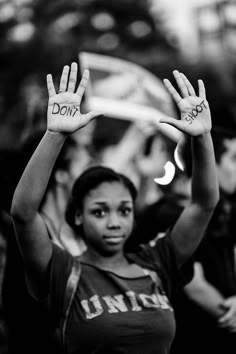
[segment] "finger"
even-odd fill
[[[200,97],[204,99],[206,99],[206,92],[204,84],[202,80],[198,80],[199,96]]]
[[[234,320],[231,325],[230,328],[231,326],[231,332],[235,332],[236,330],[236,324],[235,320]]]
[[[78,87],[76,93],[80,98],[80,102],[79,103],[81,102],[86,87],[89,79],[89,70],[86,69],[83,74],[82,78]]]
[[[159,120],[159,123],[165,123],[170,125],[176,128],[181,131],[184,131],[184,125],[182,121],[180,120],[178,120],[174,118],[166,117],[164,117]]]
[[[68,87],[68,92],[70,92],[74,93],[76,83],[77,79],[77,72],[78,68],[77,63],[73,62],[71,65],[69,80]]]
[[[233,327],[234,323],[234,318],[233,318],[229,319],[229,321],[227,323],[228,328],[229,327]]]
[[[86,124],[87,124],[94,119],[100,117],[104,116],[104,114],[100,112],[96,111],[92,111],[88,113],[83,115],[83,119],[85,123]]]
[[[181,76],[187,88],[189,95],[193,96],[197,96],[196,95],[195,91],[192,85],[185,75],[182,73],[180,73]]]
[[[182,98],[176,90],[168,79],[164,79],[163,81],[165,86],[170,93],[177,104],[178,106],[179,102],[183,99]]]
[[[53,81],[52,76],[51,74],[48,74],[46,78],[47,82],[47,86],[49,98],[55,95],[56,95],[56,93]]]
[[[219,324],[219,327],[222,328],[228,328],[232,327],[233,323],[233,321],[234,320],[230,319],[229,320],[223,323]]]
[[[181,92],[183,97],[188,97],[189,95],[188,90],[183,79],[182,78],[180,74],[176,69],[175,71],[174,69],[173,74],[175,78],[179,88]]]
[[[233,313],[232,315],[232,311],[229,310],[228,312],[219,319],[218,323],[224,325],[229,321],[231,320]]]
[[[229,331],[232,333],[236,331],[236,327],[235,323],[232,323],[229,328]]]
[[[68,78],[69,70],[69,66],[67,65],[65,66],[64,66],[60,81],[59,90],[60,91],[66,91],[67,89]]]
[[[224,300],[223,302],[224,306],[225,306],[229,309],[232,308],[236,308],[235,303],[235,297],[233,296],[234,297],[230,297]]]
[[[231,316],[228,317],[223,319],[220,320],[222,321],[219,321],[219,325],[224,326],[229,326],[232,321],[233,321],[233,317]]]

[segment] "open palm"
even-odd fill
[[[80,107],[81,102],[89,77],[89,71],[85,70],[78,88],[76,90],[76,84],[78,67],[76,63],[72,63],[71,66],[64,66],[60,81],[59,91],[56,93],[51,74],[47,75],[47,87],[49,96],[47,118],[47,127],[50,131],[68,134],[72,133],[85,126],[93,119],[102,114],[98,112],[90,112],[86,114],[81,114]]]
[[[181,131],[187,134],[194,136],[200,135],[206,133],[210,131],[212,126],[209,105],[206,99],[205,88],[202,80],[198,80],[199,95],[197,96],[193,87],[185,75],[175,70],[173,73],[180,91],[181,96],[173,86],[169,80],[165,79],[164,83],[166,87],[172,96],[176,103],[180,111],[181,115],[180,121],[174,118],[167,117],[163,117],[159,122],[169,124],[175,127]]]

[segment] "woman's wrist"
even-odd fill
[[[199,135],[194,136],[190,136],[195,140],[199,140],[200,141],[205,139],[211,136],[211,131],[206,131],[208,132],[205,132]]]
[[[45,133],[45,137],[48,139],[53,141],[56,142],[60,143],[61,142],[63,143],[66,139],[67,138],[67,134],[66,134],[59,132],[55,132],[48,129],[47,129]]]

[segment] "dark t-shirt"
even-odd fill
[[[197,251],[195,257],[196,261],[201,263],[204,270],[204,276],[213,286],[221,292],[223,296],[228,297],[236,295],[236,283],[235,260],[234,250],[236,243],[236,225],[235,221],[236,213],[236,205],[225,196],[222,195],[207,230],[206,234]]]
[[[195,261],[201,264],[204,271],[204,276],[209,283],[219,291],[226,298],[236,295],[236,278],[234,252],[236,241],[236,225],[235,220],[236,212],[235,203],[226,196],[221,193],[221,198],[215,210],[203,239],[194,256]],[[176,336],[172,346],[172,354],[178,354],[181,352],[183,354],[191,352],[192,354],[199,353],[206,354],[211,353],[220,354],[224,353],[231,354],[236,354],[236,333],[231,333],[226,329],[219,327],[215,318],[197,304],[188,298],[189,297],[182,291],[175,304],[174,303],[177,327]],[[194,343],[194,346],[189,346],[189,343]],[[187,337],[189,341],[185,341]],[[191,326],[188,325],[191,321]]]
[[[151,245],[141,246],[135,254],[127,254],[127,258],[146,269],[153,270],[157,276],[157,282],[148,274],[137,278],[127,278],[108,271],[102,270],[94,266],[81,262],[82,271],[79,282],[73,301],[69,315],[65,334],[67,351],[70,354],[81,353],[86,354],[90,353],[105,354],[125,353],[134,354],[160,354],[168,353],[175,333],[175,323],[174,314],[171,302],[178,288],[190,280],[191,274],[182,269],[180,271],[176,265],[174,248],[170,238],[166,236]],[[63,302],[66,283],[72,266],[73,258],[70,254],[54,246],[51,268],[51,289],[50,293],[54,317],[58,318]]]

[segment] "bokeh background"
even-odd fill
[[[74,60],[78,61],[78,52],[86,51],[109,55],[129,60],[146,68],[160,78],[171,77],[172,70],[179,69],[186,73],[192,81],[202,78],[205,82],[215,124],[234,127],[236,118],[235,96],[236,74],[236,2],[232,0],[223,1],[209,0],[15,0],[0,0],[0,140],[0,146],[16,146],[23,136],[32,130],[45,125],[45,111],[47,100],[45,77],[50,71],[56,79],[60,75],[62,66]]]

